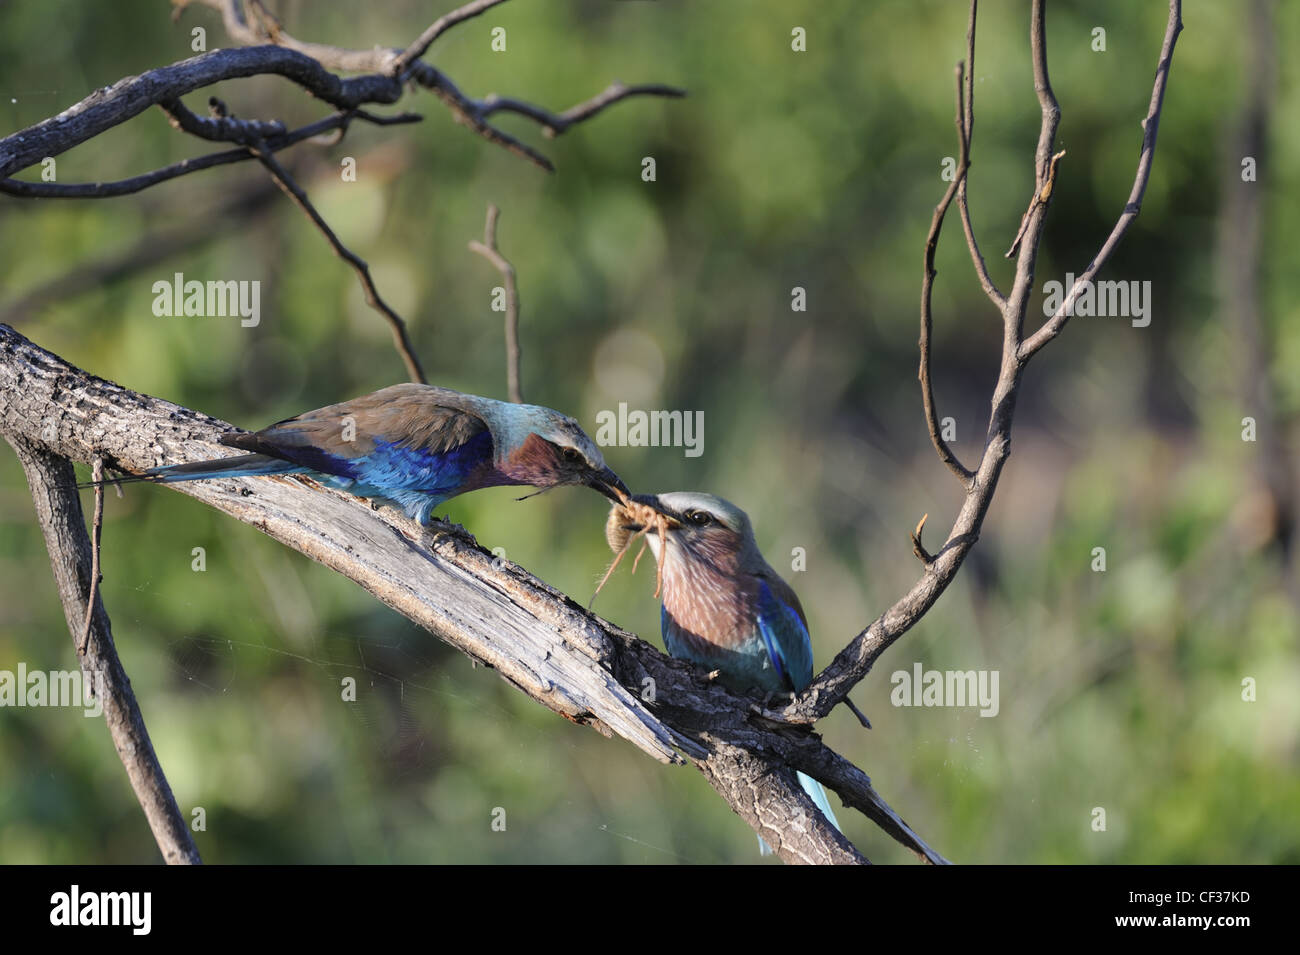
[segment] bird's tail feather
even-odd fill
[[[801,786],[810,797],[831,824],[838,830],[842,831],[834,812],[831,807],[828,796],[820,783],[801,772],[796,773]],[[771,855],[773,851],[760,836],[759,838],[760,853],[764,856]]]
[[[825,790],[820,783],[799,771],[797,775],[802,787],[834,827],[838,830],[842,831]]]
[[[247,454],[220,459],[153,468],[141,474],[107,478],[100,482],[80,482],[77,487],[82,488],[138,482],[165,483],[221,478],[300,473],[306,469],[292,462],[262,454]]]

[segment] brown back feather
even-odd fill
[[[434,386],[405,383],[392,386],[352,400],[327,406],[278,422],[252,434],[223,435],[220,443],[254,452],[281,456],[286,449],[311,446],[345,457],[355,457],[373,451],[375,438],[440,453],[460,446],[488,427],[474,409],[475,398]],[[344,439],[347,418],[355,422],[355,435],[351,441]]]

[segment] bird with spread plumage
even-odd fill
[[[223,434],[220,443],[249,453],[224,458],[153,468],[143,473],[102,482],[137,481],[160,483],[239,477],[300,474],[352,494],[398,508],[423,525],[431,522],[435,507],[462,493],[494,486],[516,485],[543,488],[585,484],[618,503],[629,493],[621,479],[605,464],[601,452],[574,419],[546,407],[498,401],[425,384],[405,383],[283,420],[255,433]]]
[[[643,534],[660,567],[661,632],[668,652],[716,672],[719,681],[738,691],[797,692],[808,686],[813,676],[812,648],[806,618],[796,593],[762,557],[747,513],[722,498],[698,492],[674,492],[655,495],[639,495],[613,506],[605,530],[610,548],[620,556]],[[822,785],[800,772],[800,784],[831,823],[840,828]],[[771,852],[760,837],[763,854]]]

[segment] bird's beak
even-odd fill
[[[657,512],[665,518],[665,529],[671,530],[680,527],[681,523],[660,501],[657,495],[643,495],[634,495],[632,500],[639,504],[644,505]],[[640,531],[644,525],[639,522],[632,521],[623,525],[624,529],[635,532]],[[656,533],[658,528],[652,526],[649,533]]]
[[[632,496],[630,491],[616,473],[607,467],[601,471],[591,475],[587,482],[589,486],[598,491],[616,504],[622,504],[625,499]]]

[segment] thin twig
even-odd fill
[[[469,248],[485,258],[498,269],[504,279],[506,298],[505,329],[505,345],[507,364],[507,381],[509,400],[515,403],[523,403],[520,373],[520,347],[518,331],[520,305],[515,270],[513,266],[500,252],[497,245],[497,226],[500,209],[494,204],[488,204],[483,243],[472,239],[468,244]]]
[[[137,701],[113,641],[111,623],[97,587],[98,547],[87,535],[82,508],[75,489],[76,476],[70,461],[31,438],[6,429],[4,436],[17,453],[28,482],[70,632],[73,638],[83,678],[90,682],[119,757],[165,861],[170,864],[200,864],[201,859],[153,747]],[[97,498],[95,524],[97,529],[102,519],[102,492]],[[89,611],[90,637],[82,622],[82,606]],[[96,475],[102,475],[102,460],[95,459]]]
[[[92,525],[92,561],[91,576],[84,623],[81,636],[77,643],[77,650],[79,657],[84,656],[90,638],[95,602],[102,577],[100,566],[101,540],[104,501],[103,472],[103,458],[96,455],[92,468],[92,480],[96,482],[95,493],[95,502]]]
[[[360,50],[300,41],[284,31],[278,20],[254,7],[261,29],[250,24],[244,14],[241,0],[173,0],[180,9],[194,1],[220,12],[227,34],[243,45],[274,44],[309,56],[328,68],[356,72],[371,72],[387,77],[397,76],[431,91],[448,107],[454,118],[480,136],[547,171],[555,171],[550,160],[534,148],[486,121],[493,112],[513,112],[538,122],[545,136],[552,138],[596,114],[614,102],[633,96],[685,97],[682,89],[660,84],[627,86],[617,81],[592,98],[558,114],[518,99],[490,95],[480,100],[464,94],[446,74],[419,58],[433,41],[444,32],[505,0],[485,0],[458,8],[438,19],[406,50],[378,47]]]
[[[1000,311],[1005,307],[1006,299],[991,278],[985,261],[979,249],[971,219],[967,197],[967,187],[971,162],[970,155],[974,117],[973,103],[975,63],[975,38],[978,0],[971,0],[967,34],[967,57],[965,63],[965,82],[964,111],[960,116],[958,134],[961,141],[961,161],[958,176],[957,203],[968,247],[977,276],[987,296]]]
[[[1019,229],[1005,256],[1007,259],[1015,256],[1020,247],[1022,241],[1030,226],[1032,215],[1039,207],[1045,207],[1049,202],[1054,190],[1057,170],[1060,159],[1066,155],[1066,150],[1061,150],[1051,156],[1046,179],[1031,199],[1029,207],[1023,215]]]
[[[174,128],[210,141],[231,142],[248,145],[270,138],[283,135],[286,131],[283,123],[278,121],[243,120],[230,116],[224,102],[212,96],[209,101],[214,114],[208,118],[199,117],[182,104],[179,98],[164,100],[159,105]]]
[[[442,33],[464,21],[478,16],[492,7],[504,2],[506,0],[475,0],[446,14],[436,20],[404,51],[399,55],[393,65],[392,70],[395,74],[400,74],[413,62],[419,59]]]
[[[510,112],[525,116],[539,123],[548,138],[553,138],[579,123],[595,115],[612,103],[634,96],[646,95],[676,98],[684,97],[687,93],[679,88],[658,84],[631,86],[615,83],[596,96],[560,114],[555,114],[540,107],[511,98],[490,95],[481,100],[466,96],[445,74],[426,64],[417,64],[426,68],[411,75],[414,80],[434,92],[451,110],[456,119],[480,135],[522,156],[547,171],[554,171],[554,166],[544,155],[489,123],[486,118],[496,112]]]
[[[645,95],[672,98],[682,98],[687,94],[683,89],[663,84],[644,84],[629,86],[615,81],[603,91],[590,99],[558,114],[553,113],[533,104],[506,97],[499,97],[492,93],[479,102],[478,116],[483,119],[496,112],[510,112],[525,116],[537,122],[547,138],[556,138],[574,125],[592,117],[610,105],[626,98]]]
[[[932,292],[934,279],[937,274],[934,264],[938,240],[946,213],[958,191],[958,187],[964,176],[964,164],[950,185],[934,212],[924,248],[924,266],[921,299],[918,378],[920,382],[927,427],[933,445],[941,461],[955,474],[965,487],[969,488],[974,474],[959,461],[942,435],[934,400],[931,374]],[[959,62],[955,68],[956,84],[956,121],[959,137],[963,140],[962,151],[963,165],[965,160],[963,113],[963,64]]]
[[[1021,343],[1020,332],[1032,290],[1034,267],[1040,246],[1046,203],[1038,200],[1053,184],[1053,145],[1060,114],[1047,71],[1044,0],[1033,0],[1031,19],[1031,45],[1035,86],[1042,114],[1039,139],[1035,155],[1036,192],[1024,225],[1014,283],[1004,310],[1004,338],[999,374],[992,397],[990,418],[984,451],[948,537],[917,582],[843,649],[790,706],[764,715],[794,723],[809,724],[827,715],[869,671],[881,654],[925,615],[950,584],[976,540],[995,493],[1000,473],[1008,458],[1016,398],[1027,360],[1059,331],[1069,313],[1066,304],[1034,336]],[[1181,0],[1170,0],[1168,22],[1159,60],[1133,195],[1101,252],[1084,276],[1089,279],[1106,259],[1135,216],[1150,172],[1155,149],[1155,135],[1177,36],[1181,30]],[[927,335],[928,302],[936,227],[932,225],[926,248],[927,269],[923,282],[923,334]],[[952,186],[935,214],[938,221],[951,198]],[[928,375],[928,352],[921,358]],[[933,411],[926,414],[933,434]]]
[[[1137,216],[1150,178],[1156,145],[1159,121],[1171,66],[1174,46],[1183,26],[1181,18],[1181,0],[1170,0],[1169,23],[1161,51],[1148,112],[1142,123],[1144,133],[1134,183],[1122,214],[1099,251],[1078,279],[1054,315],[1019,347],[1019,357],[1024,360],[1032,356],[1048,341],[1057,336],[1069,319],[1077,296],[1107,261]]]
[[[411,382],[427,383],[427,379],[410,340],[405,321],[382,299],[374,283],[368,264],[344,245],[316,209],[305,193],[271,151],[261,144],[250,147],[278,185],[310,219],[326,239],[337,256],[349,264],[357,274],[369,305],[385,317],[391,328],[395,346],[405,365]]]
[[[922,516],[922,517],[910,535],[914,555],[926,565],[933,563],[934,557],[925,548],[922,542],[922,535],[925,524],[928,519],[928,512]]]

